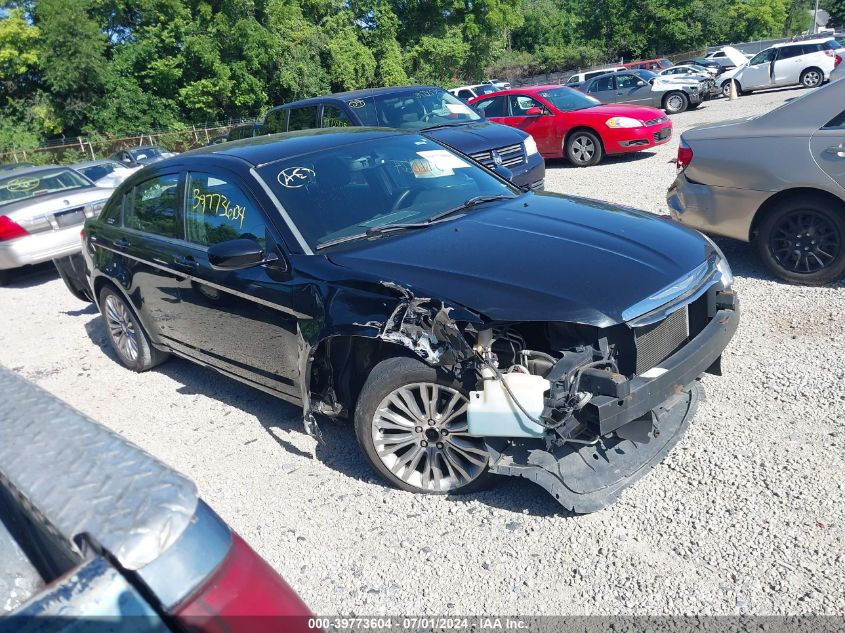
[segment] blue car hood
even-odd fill
[[[419,131],[424,135],[439,141],[464,153],[469,154],[506,146],[522,143],[528,134],[514,128],[489,121],[483,120],[477,122],[460,124],[453,126]]]
[[[653,215],[592,200],[548,194],[528,194],[515,200],[481,206],[458,218],[420,230],[390,234],[365,242],[353,242],[325,253],[334,264],[410,287],[416,295],[454,302],[494,321],[565,321],[605,327],[623,322],[622,312],[697,269],[713,252],[713,246],[697,232]]]

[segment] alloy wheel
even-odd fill
[[[138,357],[138,346],[137,333],[126,304],[113,294],[109,294],[105,300],[105,311],[108,330],[116,349],[127,359],[134,362]]]
[[[784,269],[795,273],[808,274],[817,272],[833,264],[842,249],[842,238],[833,223],[822,214],[809,209],[796,211],[785,216],[772,230],[769,237],[769,249],[774,260]]]
[[[808,88],[812,88],[817,86],[822,82],[822,77],[819,72],[814,70],[810,70],[805,73],[803,77],[803,85]]]
[[[667,102],[667,106],[671,113],[677,112],[683,108],[684,102],[683,98],[679,95],[673,95],[668,98]]]
[[[468,400],[463,394],[453,388],[433,383],[414,383],[395,389],[384,398],[376,409],[371,426],[371,435],[377,455],[382,464],[404,483],[423,492],[448,492],[466,486],[484,473],[489,459],[483,440],[469,435],[466,415]]]
[[[573,141],[571,150],[575,160],[581,163],[588,163],[593,157],[596,151],[596,147],[593,139],[587,136],[578,136]]]

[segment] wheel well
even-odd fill
[[[818,67],[813,66],[811,67],[806,68],[801,72],[801,76],[804,76],[808,71],[813,70],[820,72],[824,77],[824,72]]]
[[[564,140],[562,151],[564,157],[566,157],[566,146],[568,143],[571,136],[576,133],[584,131],[589,132],[593,134],[597,137],[600,145],[604,153],[604,147],[602,138],[600,134],[593,128],[586,126],[582,125],[571,129],[567,133]]]
[[[805,199],[810,196],[826,200],[845,214],[845,201],[828,192],[822,190],[811,188],[796,188],[779,192],[767,199],[760,207],[753,218],[749,234],[749,241],[756,239],[758,227],[768,214],[772,212],[781,203],[794,199]]]
[[[111,286],[120,291],[116,284],[115,284],[105,277],[99,275],[94,281],[93,287],[95,296],[94,300],[99,306],[99,296],[102,290],[106,285]]]
[[[398,344],[386,342],[380,339],[357,336],[338,336],[325,339],[319,343],[315,351],[311,372],[311,388],[312,398],[329,402],[332,392],[347,414],[351,417],[361,390],[372,369],[381,361],[390,357],[402,356],[419,359],[412,351]]]

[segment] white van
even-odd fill
[[[758,53],[732,76],[737,83],[740,93],[748,93],[754,90],[791,85],[801,85],[807,88],[815,88],[828,80],[836,64],[837,53],[841,55],[844,51],[842,45],[831,37],[777,44]]]

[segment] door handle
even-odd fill
[[[193,270],[198,267],[198,263],[196,259],[191,255],[185,256],[175,257],[173,261],[173,265],[177,268],[184,270]]]
[[[845,143],[836,146],[832,146],[826,149],[826,153],[833,154],[841,158],[845,158]]]
[[[124,237],[117,240],[113,243],[114,246],[120,248],[127,248],[131,246],[131,241]]]

